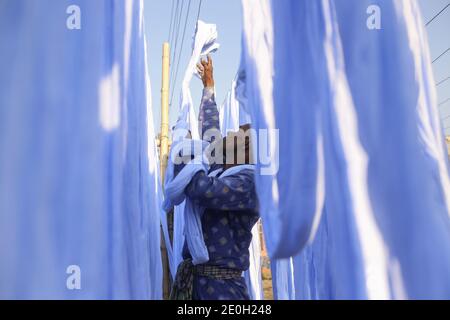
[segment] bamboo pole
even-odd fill
[[[160,154],[160,169],[162,185],[164,186],[165,170],[166,172],[169,149],[169,82],[170,60],[170,48],[169,43],[165,42],[163,45],[162,68],[161,104],[161,128],[159,140]],[[170,276],[168,256],[163,234],[161,231],[161,252],[163,268],[163,298],[167,300],[170,294]]]
[[[164,178],[167,165],[168,156],[169,148],[169,80],[170,58],[170,48],[169,43],[165,42],[163,46],[162,82],[161,95],[161,132],[160,141],[161,145],[160,150],[160,160],[162,180],[164,185]]]

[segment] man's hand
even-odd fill
[[[202,59],[201,59],[200,63],[197,64],[197,69],[202,79],[202,80],[204,87],[214,88],[215,82],[214,84],[213,69],[213,63],[210,55],[208,55],[206,61]]]

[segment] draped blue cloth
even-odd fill
[[[81,10],[81,30],[70,30],[66,27],[67,9],[74,1],[35,0],[0,1],[0,128],[0,236],[0,299],[161,299],[162,273],[160,253],[160,194],[158,176],[158,164],[154,139],[149,80],[147,70],[142,1],[102,0],[80,0],[75,2]],[[80,268],[80,290],[70,290],[66,283],[71,274],[65,273],[72,264]]]
[[[244,49],[247,77],[247,94],[255,129],[279,129],[279,136],[269,140],[269,150],[278,151],[280,158],[274,160],[275,174],[257,176],[257,187],[269,253],[273,259],[293,257],[294,261],[295,296],[302,299],[448,299],[450,295],[450,238],[449,212],[450,190],[448,163],[438,109],[426,34],[416,0],[380,0],[262,1],[243,1],[244,23]],[[381,14],[381,30],[372,30],[367,23],[374,11],[374,4]]]

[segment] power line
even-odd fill
[[[175,44],[173,47],[173,51],[172,56],[170,60],[172,65],[175,65],[176,61],[176,55],[178,46],[179,32],[181,24],[184,2],[181,0],[181,8],[177,19],[177,29],[175,33],[176,34],[174,39],[175,43]],[[170,79],[172,79],[174,74],[174,70],[172,67],[171,70]],[[179,2],[180,0],[176,0]],[[172,87],[172,86],[173,85],[169,86]]]
[[[198,21],[200,17],[201,11],[203,0],[200,0],[199,3],[199,5],[197,17],[197,21]]]
[[[438,104],[438,108],[439,107],[445,104],[450,101],[450,98]]]
[[[433,64],[448,52],[450,51],[450,48],[449,48],[446,50],[440,55],[435,59],[432,61]]]
[[[181,1],[181,8],[180,5],[180,0],[177,0],[177,4],[176,9],[174,21],[173,32],[171,42],[170,40],[171,46],[171,58],[170,60],[172,64],[173,60],[173,59],[175,55],[174,51],[177,44],[178,37],[181,19],[181,17],[183,9],[183,4],[182,0]],[[176,43],[173,46],[172,43]]]
[[[189,4],[187,14],[186,13],[185,28],[184,26],[182,41],[177,62],[176,63],[177,65],[176,70],[174,75],[174,72],[175,68],[172,68],[171,80],[172,84],[170,87],[172,90],[171,97],[169,105],[173,105],[172,104],[174,93],[174,86],[176,85],[177,77],[178,77],[179,65],[184,42],[188,18],[191,5],[191,0],[189,2]],[[203,1],[204,0],[200,0],[199,3],[196,22],[197,21],[198,21],[200,17]],[[174,60],[173,65],[175,65],[176,51],[175,49],[174,54]],[[180,19],[178,20],[181,20],[181,15],[180,13]]]
[[[450,77],[446,77],[448,78],[444,79],[436,84],[436,88],[437,87],[444,83],[450,79]]]
[[[446,9],[450,7],[450,3],[448,4],[439,12],[430,20],[426,23],[426,26],[430,25],[435,19],[443,13]]]
[[[184,28],[182,38],[182,40],[178,56],[177,65],[174,78],[174,84],[176,84],[179,69],[179,65],[183,48],[185,36],[187,25],[189,15],[190,11],[191,4],[191,0],[189,0],[188,7],[186,14]],[[174,91],[173,89],[170,101],[170,105],[171,105],[173,100]]]
[[[169,38],[169,41],[171,49],[171,56],[173,48],[172,43],[174,41],[175,31],[176,33],[175,29],[177,25],[179,8],[179,1],[181,0],[177,0],[175,10],[173,16],[173,21],[171,21],[171,30]],[[173,1],[172,3],[174,3]]]

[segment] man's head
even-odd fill
[[[229,132],[226,137],[222,141],[224,161],[224,168],[227,169],[238,165],[249,164],[253,164],[254,162],[252,150],[251,129],[251,126],[248,124],[240,126],[239,132]]]

